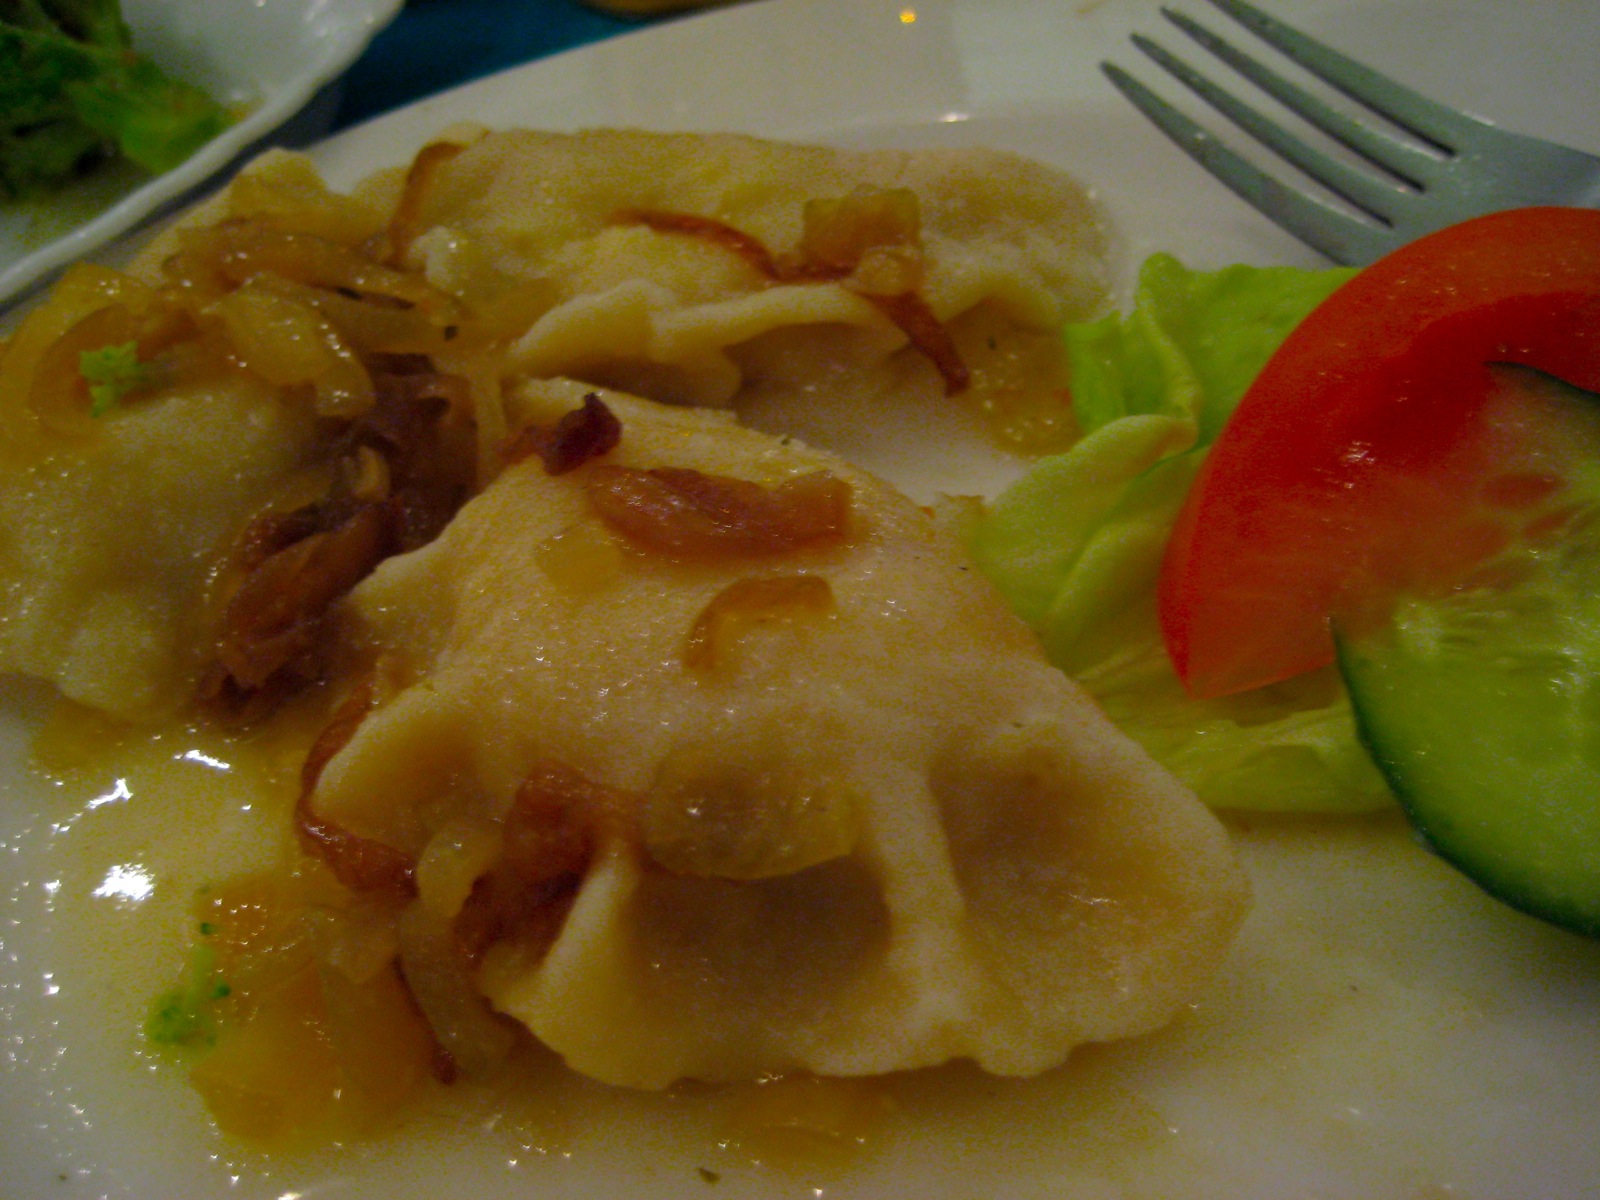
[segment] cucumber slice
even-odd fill
[[[1338,639],[1339,666],[1351,695],[1358,732],[1424,841],[1490,893],[1521,910],[1583,934],[1600,937],[1600,485],[1600,398],[1542,379],[1532,381],[1523,430],[1551,442],[1564,461],[1561,528],[1553,536],[1523,538],[1449,593],[1398,602],[1386,625],[1342,631]]]

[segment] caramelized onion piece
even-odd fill
[[[35,369],[28,394],[28,404],[43,427],[57,434],[83,436],[94,431],[88,387],[80,368],[82,353],[134,341],[137,329],[134,317],[125,304],[116,303],[94,310],[70,326],[44,350]]]
[[[930,359],[942,378],[947,396],[960,394],[970,386],[970,374],[952,337],[915,289],[921,278],[920,217],[915,194],[905,189],[862,189],[842,198],[808,201],[804,213],[804,228],[798,256],[785,259],[773,254],[759,239],[717,219],[690,214],[637,209],[623,210],[612,217],[615,222],[641,224],[659,232],[694,237],[735,253],[773,283],[841,282],[873,304],[906,335],[912,347]]]
[[[441,141],[428,144],[420,150],[408,168],[402,192],[388,227],[389,263],[397,265],[403,262],[412,244],[425,230],[422,214],[441,168],[460,154],[465,147],[455,142]]]
[[[624,209],[612,216],[613,223],[642,225],[656,232],[688,236],[723,247],[741,258],[755,271],[770,280],[776,281],[784,277],[784,271],[775,257],[759,239],[717,219],[686,213],[644,209]]]
[[[370,361],[377,398],[371,410],[349,424],[335,450],[327,491],[319,500],[289,512],[269,512],[249,524],[235,544],[223,573],[216,647],[217,668],[202,690],[208,699],[239,710],[264,693],[267,700],[316,676],[321,642],[332,606],[387,556],[424,546],[446,525],[469,493],[475,469],[468,425],[452,433],[448,426],[452,409],[465,405],[465,381],[435,372],[423,356],[374,356]]]
[[[204,290],[236,288],[265,273],[294,282],[362,297],[381,297],[395,303],[416,305],[430,312],[460,316],[455,300],[431,287],[421,276],[374,261],[360,251],[314,235],[279,231],[248,220],[235,219],[182,234],[183,250],[166,263],[166,273],[177,282]]]
[[[220,663],[238,684],[247,690],[259,689],[277,672],[313,650],[320,622],[331,604],[363,578],[385,556],[392,541],[392,513],[386,504],[361,505],[334,529],[313,533],[268,556],[244,581],[227,604],[217,655]],[[258,530],[253,539],[258,542],[264,535]]]
[[[251,220],[236,219],[181,235],[181,249],[163,263],[171,297],[199,317],[226,307],[238,292],[264,294],[309,313],[332,329],[335,339],[361,352],[412,351],[434,353],[446,347],[458,334],[466,315],[457,300],[434,288],[419,275],[382,264],[357,248],[308,233],[277,229]],[[295,348],[251,360],[249,334],[260,318],[234,322],[230,331],[248,365],[270,379],[273,358],[294,359]]]
[[[372,406],[375,391],[368,371],[337,329],[313,308],[281,294],[247,285],[227,294],[210,307],[207,313],[220,322],[239,364],[266,381],[280,387],[308,384],[315,390],[317,414],[322,416],[355,417]]]
[[[920,296],[912,291],[896,295],[865,294],[865,298],[879,308],[908,338],[912,346],[930,360],[942,378],[947,396],[959,395],[970,386],[970,374],[949,332]]]
[[[723,558],[776,554],[841,538],[847,526],[851,499],[850,485],[823,469],[799,476],[769,488],[758,483],[681,468],[640,469],[600,464],[585,481],[588,497],[602,518],[641,547],[670,556]]]
[[[528,425],[508,440],[501,454],[508,466],[535,454],[540,458],[548,475],[560,475],[575,469],[590,460],[610,452],[620,441],[622,430],[620,421],[595,393],[588,393],[580,408],[564,413],[554,426]]]
[[[387,893],[403,900],[415,895],[414,866],[409,856],[385,843],[359,835],[315,812],[311,801],[326,764],[347,745],[369,713],[374,698],[370,682],[361,683],[335,711],[329,723],[315,740],[302,767],[300,791],[295,810],[295,828],[304,852],[325,862],[344,886],[361,893]]]
[[[418,548],[438,535],[471,493],[477,476],[470,384],[460,376],[435,371],[430,361],[423,356],[375,356],[369,360],[379,398],[376,407],[352,428],[349,443],[374,447],[388,463],[392,486],[392,501],[398,512],[398,553]]]
[[[493,942],[515,938],[525,953],[542,954],[554,941],[596,851],[600,832],[625,828],[639,801],[628,794],[595,782],[554,759],[538,762],[519,788],[502,824],[503,852],[497,867],[478,881],[455,923],[456,938],[470,958],[476,962]]]
[[[504,864],[524,884],[542,886],[586,871],[595,846],[591,827],[603,818],[610,806],[610,794],[571,768],[549,759],[536,765],[518,789],[503,826]]]
[[[364,354],[386,353],[431,354],[445,350],[459,333],[454,314],[431,314],[420,306],[394,303],[383,297],[363,297],[358,293],[330,290],[290,281],[275,275],[264,274],[252,278],[250,288],[286,297],[320,314],[354,350]]]
[[[17,464],[59,436],[73,438],[95,437],[100,427],[91,417],[91,396],[81,371],[81,353],[134,342],[140,368],[150,368],[150,360],[195,332],[187,313],[138,278],[107,268],[80,263],[70,267],[47,297],[0,340],[0,423],[6,427],[6,437],[0,440],[0,460]],[[142,372],[130,393],[160,386],[168,378],[171,362],[164,361],[146,377]]]
[[[692,670],[708,670],[715,667],[729,639],[738,637],[743,629],[762,623],[826,615],[833,607],[833,593],[827,580],[820,576],[802,573],[775,577],[756,577],[741,579],[721,590],[700,613],[690,630],[682,657],[684,666]]]

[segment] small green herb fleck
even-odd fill
[[[231,994],[231,986],[216,977],[216,952],[208,946],[196,946],[192,955],[186,977],[179,987],[160,996],[151,1007],[144,1029],[146,1039],[153,1044],[191,1048],[212,1045],[216,1035],[213,1003]]]
[[[97,418],[104,416],[128,394],[150,384],[151,364],[139,362],[136,342],[130,341],[82,352],[79,357],[79,371],[88,385],[91,402],[90,415]]]

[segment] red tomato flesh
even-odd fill
[[[1169,654],[1191,695],[1219,696],[1275,682],[1333,661],[1330,614],[1370,604],[1402,588],[1446,584],[1522,531],[1526,516],[1561,485],[1544,467],[1524,461],[1496,396],[1492,363],[1532,367],[1588,391],[1600,391],[1600,211],[1535,207],[1483,216],[1417,240],[1368,268],[1336,292],[1290,335],[1256,380],[1209,452],[1169,541],[1159,588],[1161,622]]]

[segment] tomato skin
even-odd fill
[[[1265,685],[1332,662],[1334,651],[1327,618],[1339,605],[1358,604],[1417,575],[1443,577],[1491,549],[1502,532],[1466,499],[1475,474],[1494,466],[1474,444],[1477,414],[1490,388],[1489,363],[1510,363],[1536,368],[1586,390],[1600,391],[1600,211],[1533,207],[1480,217],[1415,241],[1363,271],[1336,292],[1291,334],[1251,387],[1210,451],[1169,540],[1158,596],[1164,638],[1175,667],[1191,694],[1207,698]]]

